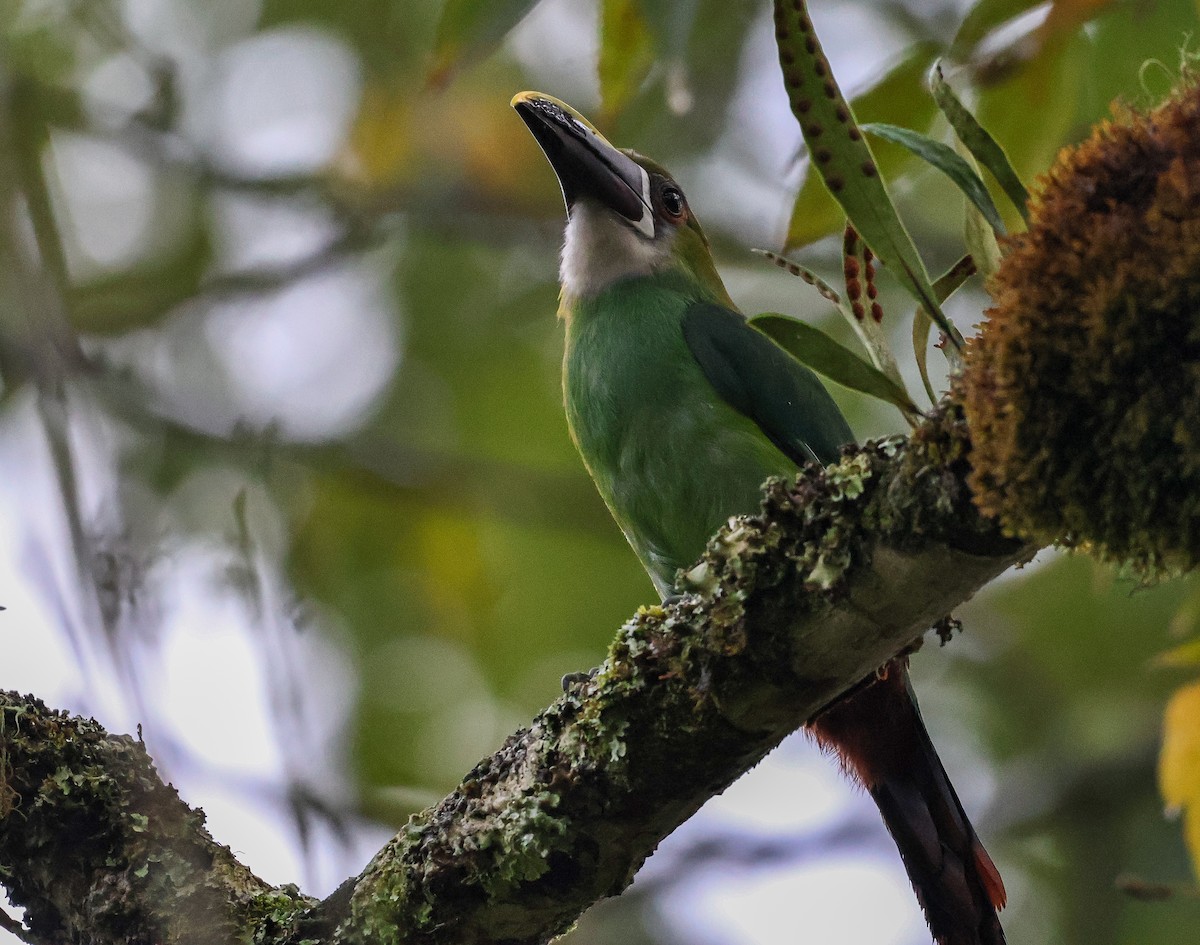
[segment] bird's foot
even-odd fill
[[[587,671],[581,671],[571,672],[562,676],[561,681],[562,690],[568,694],[573,689],[589,682],[596,676],[599,671],[599,667],[595,667]]]

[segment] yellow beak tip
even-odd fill
[[[542,102],[551,104],[558,107],[566,114],[587,128],[606,144],[611,145],[590,120],[565,102],[549,94],[537,91],[528,90],[516,93],[510,101],[510,107],[514,108],[518,105],[525,102]]]

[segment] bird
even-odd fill
[[[814,373],[750,324],[731,299],[718,272],[707,239],[680,186],[663,166],[631,150],[615,148],[581,113],[548,94],[526,90],[510,101],[557,175],[568,216],[560,263],[559,317],[565,327],[563,390],[569,432],[599,492],[663,600],[676,597],[676,577],[700,558],[710,538],[730,517],[759,510],[763,482],[772,476],[793,476],[807,463],[833,464],[855,436],[833,399]],[[962,807],[922,721],[904,658],[894,659],[808,723],[809,731],[872,796],[894,840],[937,945],[1004,945],[1004,935],[996,912],[1006,903],[1003,882]]]

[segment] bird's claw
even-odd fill
[[[561,681],[561,686],[564,693],[569,693],[574,688],[591,681],[599,671],[599,667],[595,667],[587,671],[582,671],[570,672],[562,676]]]

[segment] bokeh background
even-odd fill
[[[557,695],[560,674],[596,665],[618,625],[654,593],[576,460],[561,413],[556,271],[563,212],[554,177],[507,102],[519,89],[544,89],[594,116],[611,138],[670,165],[706,226],[731,292],[744,310],[800,312],[850,344],[849,333],[813,290],[748,251],[804,243],[798,258],[833,280],[839,270],[839,215],[813,179],[780,84],[768,4],[759,0],[206,0],[3,0],[0,12],[0,588],[0,683],[143,736],[165,775],[209,815],[211,829],[264,877],[322,895],[360,867],[409,814],[442,796],[472,764]],[[916,657],[913,669],[932,736],[1010,887],[1006,926],[1014,943],[1170,945],[1200,937],[1200,902],[1185,894],[1147,903],[1118,890],[1118,877],[1188,885],[1192,874],[1177,824],[1164,819],[1153,777],[1164,701],[1190,671],[1160,667],[1155,657],[1197,633],[1200,585],[1190,580],[1144,590],[1083,559],[1046,552],[963,607],[964,636]],[[871,805],[799,734],[667,840],[627,895],[592,909],[568,939],[575,943],[916,945],[929,940],[897,857]],[[1029,181],[1120,100],[1145,106],[1170,88],[1200,24],[1194,0],[813,1],[812,17],[859,115],[945,135],[922,81],[936,56]],[[902,213],[935,273],[962,255],[962,200],[943,177],[896,151],[880,153]],[[860,437],[904,431],[891,407],[834,390]],[[908,340],[908,302],[884,279],[884,300],[911,390],[921,390]],[[981,318],[987,298],[973,285],[949,306],[964,332]]]

